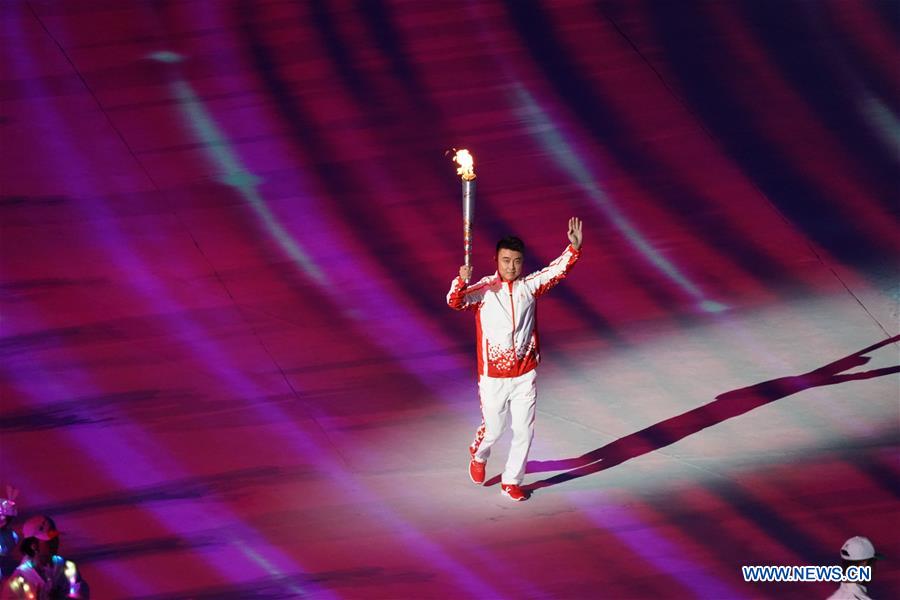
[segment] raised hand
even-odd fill
[[[568,238],[572,245],[576,250],[580,249],[583,241],[582,222],[579,218],[573,217],[568,220],[568,233],[567,231]]]
[[[459,275],[466,283],[470,280],[472,272],[472,267],[464,265],[460,267]]]

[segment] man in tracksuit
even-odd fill
[[[501,478],[501,494],[515,501],[527,500],[527,496],[521,488],[534,429],[536,391],[535,387],[536,367],[540,359],[535,300],[565,277],[579,257],[582,243],[582,222],[574,217],[569,220],[567,233],[570,243],[561,256],[545,268],[523,278],[524,243],[518,238],[508,236],[498,242],[495,256],[497,272],[469,286],[465,283],[471,277],[471,267],[462,266],[447,295],[448,306],[456,310],[474,310],[476,319],[477,353],[480,397],[483,421],[470,448],[469,476],[475,484],[482,485],[485,479],[485,467],[492,446],[504,431],[508,416],[513,434],[509,456]]]

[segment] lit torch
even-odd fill
[[[464,242],[464,263],[467,267],[471,266],[472,227],[475,197],[475,185],[474,158],[467,149],[456,150],[453,160],[458,166],[457,173],[461,177],[462,189]]]

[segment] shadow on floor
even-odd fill
[[[805,374],[782,377],[722,393],[712,402],[655,424],[577,457],[550,461],[529,461],[526,473],[537,473],[562,470],[567,471],[522,487],[530,492],[593,474],[655,450],[663,448],[700,431],[785,397],[810,388],[878,377],[900,372],[900,365],[848,374],[842,372],[867,363],[870,358],[863,355],[900,340],[900,336],[893,336]],[[484,485],[495,485],[500,481],[498,475]]]

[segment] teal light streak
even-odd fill
[[[720,312],[728,309],[725,305],[705,298],[700,289],[679,271],[677,267],[656,250],[620,210],[595,181],[589,170],[561,134],[551,120],[524,86],[517,83],[515,87],[515,97],[520,117],[525,121],[530,131],[550,153],[557,165],[571,176],[594,203],[623,235],[653,266],[663,273],[689,295],[697,301],[699,307],[706,312]]]
[[[272,213],[257,189],[263,181],[245,168],[235,153],[231,150],[226,138],[204,108],[189,84],[180,78],[170,83],[173,94],[185,112],[187,122],[210,153],[212,159],[220,171],[219,181],[238,190],[260,219],[284,252],[299,265],[302,270],[319,284],[323,285],[327,282],[324,274],[301,246],[284,228]],[[182,58],[175,53],[162,51],[148,55],[151,59],[167,63],[179,62]]]
[[[890,147],[894,159],[900,159],[900,119],[882,102],[872,94],[866,93],[861,100],[861,109],[869,123],[873,126],[873,130],[880,136],[886,145]]]
[[[829,28],[824,21],[822,6],[813,3],[808,5],[801,3],[807,18],[807,22],[812,24],[813,29],[829,54],[833,64],[834,71],[840,75],[854,97],[856,108],[868,125],[873,134],[880,138],[890,151],[894,160],[900,158],[900,121],[890,108],[873,94],[855,68],[850,63],[845,53],[841,51],[835,42]]]
[[[175,52],[167,51],[159,51],[149,55],[150,58],[157,61],[167,63],[177,63],[182,61],[183,57]]]
[[[173,78],[171,85],[172,91],[185,115],[185,119],[209,152],[222,174],[218,179],[241,193],[277,240],[282,249],[341,306],[352,316],[365,324],[371,333],[373,325],[378,326],[378,320],[365,319],[349,311],[347,299],[326,278],[313,261],[284,229],[267,207],[264,200],[256,188],[260,182],[259,178],[244,168],[237,156],[230,150],[226,139],[205,110],[190,85],[180,78]],[[402,531],[402,536],[416,545],[442,568],[448,572],[476,597],[494,597],[498,595],[494,587],[475,572],[446,554],[439,544],[434,543],[387,507],[375,504],[373,509],[378,520],[392,522],[392,526]],[[385,298],[380,302],[384,323],[397,323],[399,319],[394,316],[403,314],[401,309],[386,295],[373,288],[369,294],[370,298]],[[406,365],[413,359],[405,357],[388,334],[396,336],[396,326],[392,325],[387,335],[372,335],[378,344]],[[329,461],[328,470],[350,495],[364,494],[359,484],[345,475],[339,475],[340,469]],[[178,62],[168,52],[158,52],[147,57],[163,62]],[[263,558],[261,562],[251,555],[251,560],[267,569],[272,565]],[[419,359],[410,369],[411,374],[423,368],[423,363]],[[427,336],[416,338],[419,343],[435,344]],[[441,357],[442,364],[453,363],[451,358]],[[325,590],[316,590],[315,594],[322,595]],[[429,378],[418,375],[424,382]],[[413,334],[422,335],[413,329]]]

